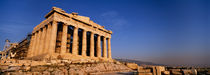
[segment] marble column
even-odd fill
[[[90,57],[94,57],[94,34],[95,33],[91,32],[90,37]]]
[[[101,57],[101,37],[102,36],[98,35],[97,40],[97,57]]]
[[[50,39],[50,43],[49,48],[50,52],[48,53],[52,54],[55,53],[56,44],[57,30],[58,25],[56,21],[52,21],[51,35]]]
[[[68,26],[65,24],[63,24],[63,30],[62,34],[61,47],[61,54],[62,54],[66,53],[66,49],[68,48],[66,48],[67,44],[67,34]]]
[[[103,57],[106,58],[107,58],[107,47],[106,44],[107,46],[106,41],[106,37],[103,37]]]
[[[72,54],[77,55],[78,55],[78,27],[74,27],[73,36],[72,50]]]
[[[34,34],[32,32],[31,36],[30,43],[28,51],[27,57],[31,57],[32,53],[32,49],[34,40]]]
[[[34,40],[32,46],[33,44],[31,51],[31,55],[29,56],[33,57],[35,54],[36,45],[37,39],[37,32],[34,32]]]
[[[45,43],[46,31],[46,27],[43,27],[42,30],[40,42],[40,45],[39,54],[43,54],[44,52]]]
[[[45,54],[50,52],[49,48],[50,44],[51,34],[51,26],[50,22],[47,26],[47,30],[46,35],[47,33],[45,40],[45,50],[44,48],[45,51],[44,52]]]
[[[111,53],[111,38],[108,38],[108,58],[112,59],[110,58],[112,58]]]
[[[35,56],[37,56],[39,51],[40,43],[40,34],[41,30],[38,30],[37,34],[36,45],[35,44],[36,47],[34,52]]]
[[[83,30],[83,34],[82,43],[82,56],[86,56],[87,46],[87,34],[86,36],[87,31],[85,30]]]
[[[39,31],[39,40],[38,38],[39,42],[38,44],[37,47],[38,45],[37,54],[35,55],[40,55],[42,49],[41,48],[42,44],[41,46],[42,42],[42,34],[43,30],[41,28]]]

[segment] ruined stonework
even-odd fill
[[[78,15],[78,13],[74,13],[74,12],[70,13],[70,14],[59,8],[55,7],[53,7],[51,11],[44,17],[47,18],[34,28],[32,34],[27,56],[28,59],[84,59],[105,60],[112,60],[111,51],[111,37],[112,31],[104,29],[104,26],[99,25],[90,20],[90,18],[88,17]]]
[[[129,73],[133,71],[125,65],[117,61],[109,62],[101,62],[93,60],[79,60],[75,61],[69,60],[55,60],[43,61],[25,60],[8,59],[6,60],[0,60],[0,75],[101,75],[105,74],[106,75],[110,75],[109,73],[116,75],[113,73],[120,73],[127,72]]]
[[[53,7],[51,11],[44,17],[47,18],[43,21],[33,29],[32,34],[22,41],[16,44],[11,46],[0,53],[2,55],[0,62],[0,75],[28,75],[87,75],[94,74],[94,75],[119,72],[126,72],[131,73],[133,70],[128,67],[124,64],[111,58],[111,37],[112,31],[104,29],[104,26],[101,26],[91,21],[89,17],[80,16],[76,13],[69,14],[59,8]]]

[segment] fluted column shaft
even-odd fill
[[[110,58],[112,58],[111,53],[111,38],[108,38],[108,58],[112,59]]]
[[[31,57],[33,53],[32,52],[33,44],[35,37],[34,39],[34,34],[32,32],[30,43],[28,52],[27,57]]]
[[[94,34],[95,33],[91,32],[90,37],[90,57],[94,57]]]
[[[39,41],[37,47],[38,45],[37,54],[35,55],[40,55],[42,49],[41,48],[42,44],[41,46],[42,42],[42,39],[41,41],[42,37],[42,34],[43,30],[41,28],[39,31],[39,40],[38,38]]]
[[[83,30],[83,34],[82,43],[82,56],[86,56],[87,46],[87,34],[86,36],[87,31],[85,30]]]
[[[98,35],[97,40],[97,57],[101,57],[101,37],[102,36]]]
[[[35,54],[36,47],[37,37],[37,32],[35,32],[34,35],[34,39],[32,48],[31,52],[31,56],[32,58]]]
[[[103,57],[106,58],[107,58],[107,47],[106,44],[107,46],[106,41],[106,37],[103,37]]]
[[[40,43],[40,34],[41,30],[38,30],[37,35],[36,44],[35,53],[34,51],[35,56],[37,56],[39,51]]]
[[[51,26],[50,22],[47,26],[47,31],[46,35],[47,33],[45,40],[46,40],[45,44],[46,43],[45,47],[43,48],[45,48],[44,51],[45,49],[44,53],[49,53],[51,51],[49,49],[51,37]]]
[[[43,54],[44,52],[45,43],[46,33],[46,27],[43,27],[41,35],[40,44],[39,54]]]
[[[62,54],[66,53],[66,49],[68,48],[66,48],[67,42],[67,34],[68,26],[64,24],[63,25],[63,30],[62,34],[61,47],[61,54]]]
[[[48,53],[53,54],[55,51],[56,43],[57,33],[57,29],[58,25],[56,21],[52,21],[52,27],[51,31],[50,44],[49,48],[50,52]]]
[[[73,45],[72,50],[72,54],[77,55],[78,53],[78,28],[76,27],[74,27],[73,36],[73,43],[72,47]]]

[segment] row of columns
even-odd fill
[[[57,31],[58,27],[58,23],[55,21],[51,21],[53,22],[49,24],[37,31],[32,34],[31,41],[29,48],[29,51],[28,56],[30,57],[37,56],[43,54],[51,54],[55,52],[56,44]],[[112,58],[111,57],[111,42],[110,38],[103,37],[103,41],[102,45],[103,55],[104,58]],[[61,42],[61,49],[60,53],[63,54],[67,52],[67,45],[68,25],[64,24],[63,25],[62,35]],[[78,27],[74,27],[73,34],[72,52],[73,55],[78,55],[79,48],[78,35]],[[87,32],[84,28],[83,30],[82,45],[82,56],[88,56],[86,55],[87,47]],[[95,33],[91,32],[90,37],[90,57],[94,57],[94,34]],[[101,57],[101,36],[102,35],[98,34],[96,47],[97,53],[97,57]],[[107,57],[107,53],[108,55],[108,57]],[[107,45],[108,42],[108,47]],[[107,39],[107,43],[106,41]],[[108,50],[108,54],[107,51]]]
[[[72,54],[77,55],[78,55],[79,51],[78,53],[79,50],[77,49],[79,48],[78,45],[79,44],[78,39],[79,38],[78,35],[78,29],[79,29],[78,27],[74,27],[73,33],[73,37],[72,50]],[[63,27],[62,37],[61,46],[61,54],[64,53],[66,53],[64,52],[68,50],[66,50],[67,36],[68,26],[64,24]],[[83,30],[82,37],[82,56],[88,56],[86,55],[87,47],[87,32],[84,28]],[[91,32],[90,37],[90,57],[94,57],[94,34],[95,33]],[[101,37],[98,33],[97,42],[97,47],[96,45],[97,49],[96,47],[97,53],[96,52],[97,56],[97,57],[101,57]],[[103,37],[103,47],[102,45],[103,49],[102,48],[103,52],[103,57],[106,58],[107,58],[107,46],[106,39],[107,41],[106,37]],[[108,40],[108,58],[111,58],[111,41],[109,37]]]
[[[56,38],[57,32],[57,27],[56,23],[58,22],[54,21],[51,23],[50,23],[39,30],[33,33],[32,34],[29,48],[28,57],[32,57],[46,54],[52,54],[55,49]]]

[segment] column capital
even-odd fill
[[[78,29],[80,27],[77,26],[75,26],[73,27]]]
[[[57,20],[53,20],[52,22],[59,22]]]
[[[102,36],[100,35],[98,34],[98,36]]]
[[[90,34],[96,34],[94,32],[90,31],[88,31],[92,33]]]
[[[68,24],[63,22],[63,25],[68,25]]]
[[[43,30],[46,30],[48,28],[44,27],[43,26]]]
[[[83,32],[87,32],[87,30],[83,29]]]

